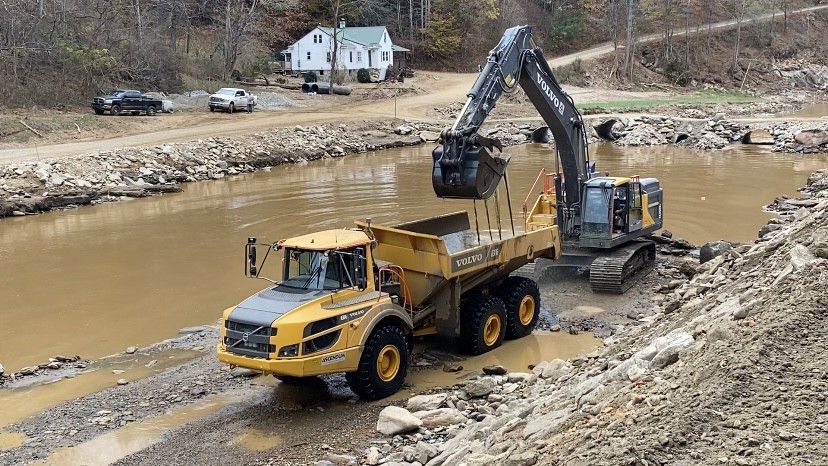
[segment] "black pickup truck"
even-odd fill
[[[154,116],[157,112],[162,110],[162,101],[142,94],[139,90],[114,90],[107,95],[96,97],[92,100],[91,106],[94,112],[99,115],[109,112],[113,115],[118,115],[122,113],[129,113],[134,114],[144,113],[149,116]]]

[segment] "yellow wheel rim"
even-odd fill
[[[486,320],[483,331],[483,336],[484,342],[486,346],[490,346],[494,345],[497,341],[500,335],[501,329],[501,320],[499,316],[495,314],[493,314]]]
[[[522,300],[520,304],[518,314],[521,324],[525,326],[530,324],[534,317],[536,307],[534,298],[530,295],[526,295]]]
[[[392,345],[385,345],[380,351],[377,360],[377,371],[379,378],[385,382],[388,382],[394,379],[399,371],[401,358],[400,357],[400,353],[396,346]]]

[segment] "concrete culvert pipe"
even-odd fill
[[[674,138],[673,143],[679,143],[689,138],[689,134],[685,133],[676,133],[675,137]]]
[[[330,83],[326,82],[313,82],[311,83],[303,83],[302,88],[303,92],[310,93],[310,92],[315,93],[328,94],[331,87]],[[333,94],[341,95],[351,95],[351,89],[349,86],[337,85],[332,85]]]
[[[743,135],[740,140],[743,144],[766,145],[770,145],[774,144],[774,139],[772,135],[767,131],[763,130],[752,130]]]
[[[548,143],[550,135],[549,130],[547,126],[541,126],[533,131],[531,136],[532,142],[537,143]]]
[[[618,121],[615,119],[610,119],[593,127],[599,137],[605,140],[612,141],[619,139],[619,134],[613,131],[613,128]]]

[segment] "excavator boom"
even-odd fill
[[[638,272],[651,269],[655,259],[654,244],[639,239],[661,228],[663,215],[662,191],[657,179],[637,177],[597,177],[594,165],[590,162],[584,122],[571,97],[561,88],[540,49],[534,45],[530,26],[518,26],[507,30],[495,48],[490,51],[486,63],[468,94],[467,101],[452,127],[441,132],[441,145],[432,152],[433,161],[432,182],[437,197],[463,199],[486,199],[495,193],[509,161],[508,157],[494,154],[494,149],[501,149],[499,142],[479,134],[480,127],[493,110],[502,94],[511,92],[520,86],[545,122],[554,139],[562,173],[556,173],[554,200],[546,198],[542,211],[532,212],[527,220],[527,228],[531,229],[531,217],[535,214],[545,222],[549,216],[555,217],[564,242],[564,256],[555,264],[589,267],[593,290],[604,292],[623,292],[631,283],[630,279]],[[554,201],[554,209],[547,207]]]
[[[556,80],[540,49],[534,45],[530,26],[517,26],[507,30],[497,45],[489,54],[486,63],[468,94],[468,99],[452,127],[442,132],[442,145],[434,150],[432,179],[434,190],[438,197],[465,199],[485,199],[492,195],[504,174],[508,161],[507,157],[493,155],[493,148],[501,149],[499,142],[480,135],[478,131],[503,93],[513,92],[520,85],[547,125],[554,138],[562,170],[562,178],[558,182],[561,193],[558,209],[565,236],[575,235],[579,225],[582,184],[592,176],[593,168],[589,162],[586,138],[582,118],[571,98],[563,90]]]

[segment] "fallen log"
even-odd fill
[[[42,138],[44,137],[42,134],[27,124],[22,120],[18,120],[20,124],[38,136]]]

